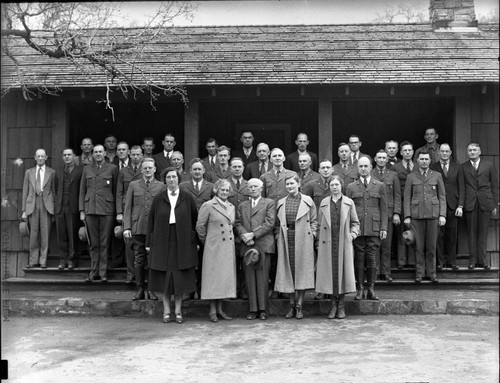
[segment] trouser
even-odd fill
[[[416,274],[416,278],[421,278],[425,275],[426,277],[435,278],[436,276],[436,247],[439,228],[438,223],[438,219],[412,219],[411,224],[415,233]]]
[[[90,240],[90,248],[91,266],[90,277],[93,277],[97,275],[103,277],[107,276],[107,260],[112,234],[114,219],[113,215],[86,215],[86,222]]]
[[[237,295],[240,299],[247,294],[247,290],[245,272],[245,267],[243,258],[243,254],[241,254],[241,244],[236,244],[236,261],[237,283]]]
[[[251,312],[263,311],[267,309],[268,304],[269,278],[269,271],[271,255],[272,254],[266,253],[262,255],[264,258],[262,264],[262,268],[256,268],[252,265],[248,266],[244,264],[244,269],[246,282],[246,286],[248,294],[249,306]]]
[[[388,221],[387,230],[387,235],[386,239],[382,240],[380,246],[379,252],[377,252],[376,257],[376,262],[378,273],[382,275],[386,275],[391,273],[391,256],[392,242],[394,227],[392,220],[392,213],[391,217]]]
[[[398,245],[397,249],[398,257],[398,266],[403,266],[408,265],[415,266],[415,251],[414,247],[405,245],[403,236],[403,232],[409,228],[404,224],[402,223],[396,227],[396,231],[398,239]]]
[[[79,213],[73,214],[68,206],[63,206],[60,213],[56,215],[57,236],[59,245],[60,265],[73,264],[76,262],[75,255],[76,246],[78,245],[78,231],[80,226]]]
[[[270,255],[269,279],[269,283],[270,289],[274,289],[276,279],[277,267],[277,253]]]
[[[146,235],[139,234],[141,235],[133,235],[130,241],[130,247],[132,251],[133,257],[133,265],[136,284],[139,287],[145,288],[145,271],[147,268],[147,256],[145,244],[146,240]]]
[[[114,234],[114,219],[112,226],[110,244],[109,261],[112,268],[122,267],[124,263],[125,253],[125,244],[123,238],[116,238]]]
[[[123,238],[124,244],[125,256],[127,272],[127,279],[130,280],[134,277],[135,273],[134,260],[134,253],[131,246],[131,239],[127,238]]]
[[[36,194],[35,201],[35,205],[33,213],[28,217],[30,228],[29,247],[30,251],[28,264],[31,266],[38,264],[46,266],[47,262],[48,248],[52,216],[45,208],[42,196]]]
[[[458,220],[456,216],[455,217],[455,210],[447,209],[446,226],[441,226],[439,229],[436,252],[437,252],[438,265],[444,266],[448,264],[454,266],[452,265],[456,265],[457,243],[457,236]]]
[[[199,259],[198,265],[196,269],[196,285],[198,297],[201,297],[201,287],[202,273],[203,257],[204,247],[201,243],[199,246],[198,255],[198,261]]]
[[[469,257],[469,265],[478,265],[480,266],[489,265],[486,255],[486,248],[488,231],[491,212],[481,210],[476,202],[475,208],[471,211],[465,211],[465,217],[468,237]]]
[[[354,262],[355,268],[376,268],[376,256],[379,251],[381,241],[379,237],[375,236],[360,236],[353,240],[354,254]]]

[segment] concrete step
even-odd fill
[[[77,281],[81,279],[85,279],[90,273],[90,267],[77,267],[73,269],[67,269],[59,270],[58,267],[52,267],[42,268],[37,267],[33,268],[24,268],[23,270],[25,274],[25,279],[35,279],[42,280],[46,279],[52,281],[61,279],[62,280],[73,280]],[[127,272],[127,268],[124,267],[120,268],[109,268],[107,272],[110,279],[121,279],[125,280]]]

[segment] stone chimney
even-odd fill
[[[476,18],[473,0],[430,0],[430,21],[434,30],[439,30],[476,29],[478,25],[478,22]]]

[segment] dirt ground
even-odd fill
[[[498,317],[437,315],[433,316],[414,315],[410,316],[353,316],[341,321],[332,321],[319,317],[306,318],[301,321],[274,317],[267,322],[238,319],[214,324],[202,318],[187,318],[184,324],[164,324],[156,318],[120,318],[48,317],[40,318],[12,317],[2,323],[2,359],[9,359],[9,382],[147,382],[423,382],[498,382],[499,342]]]

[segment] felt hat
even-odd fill
[[[78,235],[79,239],[83,242],[88,242],[89,240],[89,238],[86,226],[81,226],[78,231]]]
[[[416,237],[414,231],[411,229],[403,232],[403,238],[406,245],[410,245],[410,246],[415,244],[415,241]]]
[[[26,221],[21,221],[19,224],[19,230],[22,236],[24,236],[29,237],[30,233],[29,227],[29,223]]]
[[[245,252],[243,257],[244,261],[247,266],[256,265],[257,265],[260,259],[260,252],[256,247],[252,247],[245,251]]]
[[[123,238],[123,226],[121,225],[117,225],[119,226],[115,226],[114,231],[115,238],[119,239]]]

